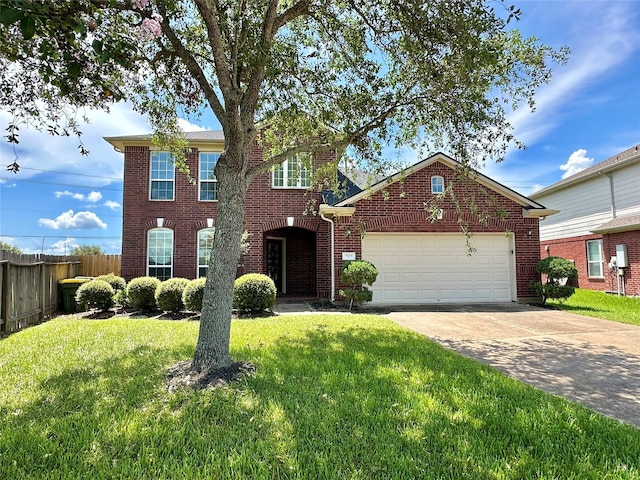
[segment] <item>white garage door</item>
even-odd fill
[[[466,237],[462,234],[403,234],[369,233],[364,236],[362,247],[362,258],[373,263],[379,271],[378,279],[373,286],[373,303],[443,303],[511,301],[515,299],[512,293],[514,276],[511,262],[512,254],[511,239],[504,234],[476,234],[471,239],[471,244],[476,250],[471,256],[467,256]]]

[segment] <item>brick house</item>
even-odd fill
[[[628,295],[640,295],[640,143],[605,160],[532,194],[531,198],[561,212],[541,222],[541,239],[540,250],[542,256],[560,256],[574,261],[578,271],[577,286],[585,289],[624,293]]]
[[[254,180],[246,197],[244,227],[249,233],[250,250],[242,258],[238,273],[263,272],[274,278],[280,296],[339,299],[339,274],[345,261],[359,257],[372,261],[379,270],[378,280],[373,287],[375,303],[406,303],[527,301],[533,296],[527,284],[538,277],[534,268],[539,258],[538,218],[554,212],[480,174],[461,176],[458,162],[443,154],[437,154],[364,189],[337,172],[348,188],[341,198],[331,192],[318,192],[310,189],[310,170],[333,158],[333,152],[293,159]],[[212,171],[223,145],[222,133],[218,131],[188,133],[187,163],[197,184],[190,183],[184,174],[175,173],[169,153],[154,150],[148,136],[105,137],[124,157],[122,274],[127,280],[139,276],[196,278],[206,273],[206,262],[217,217],[216,184]],[[460,213],[450,196],[439,195],[450,186],[457,198],[474,207]],[[439,198],[436,218],[431,219],[426,207]],[[263,154],[257,145],[252,153],[252,162],[260,162]],[[462,224],[473,234],[468,238],[460,232]],[[475,251],[467,256],[469,246]]]

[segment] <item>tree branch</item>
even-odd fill
[[[200,86],[209,104],[223,128],[228,127],[225,109],[217,95],[208,80],[207,77],[192,53],[186,48],[170,26],[167,17],[166,9],[160,3],[159,9],[163,16],[162,29],[164,33],[174,49],[177,56],[182,60],[189,71]]]

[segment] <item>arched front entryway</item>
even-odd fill
[[[313,297],[317,295],[316,232],[297,227],[284,227],[263,232],[264,271],[275,281],[279,296],[306,297]]]

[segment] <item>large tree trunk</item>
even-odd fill
[[[240,253],[240,246],[243,229],[244,203],[248,186],[248,182],[242,173],[243,153],[238,149],[224,152],[216,169],[219,199],[213,247],[209,264],[203,300],[199,335],[191,369],[198,371],[225,367],[231,364],[229,347],[230,341],[230,328],[232,311],[233,289]]]

